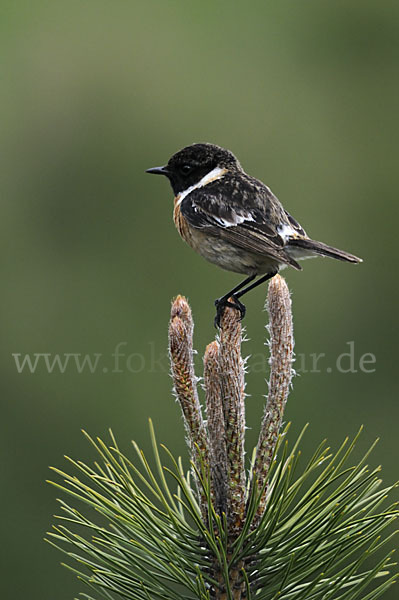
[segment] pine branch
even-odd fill
[[[253,471],[253,485],[256,485],[261,494],[256,518],[253,526],[257,525],[265,509],[267,497],[267,488],[264,484],[267,480],[269,470],[276,448],[291,383],[294,341],[290,294],[285,280],[277,274],[270,282],[267,305],[269,316],[270,348],[270,361],[271,371],[269,385],[269,390],[257,446]]]
[[[219,373],[224,419],[227,460],[225,467],[228,482],[226,511],[229,529],[229,537],[232,542],[240,532],[244,518],[246,498],[246,485],[244,451],[245,431],[244,380],[244,364],[241,355],[241,341],[242,337],[241,324],[238,311],[227,307],[221,320],[219,366]]]
[[[169,350],[172,375],[175,393],[181,407],[187,435],[187,442],[190,448],[192,459],[198,470],[201,465],[209,465],[209,446],[197,390],[197,379],[194,372],[193,351],[193,333],[194,325],[190,308],[185,298],[178,295],[172,305],[169,327]],[[207,508],[204,496],[201,500],[201,507],[205,519]]]
[[[183,467],[165,447],[162,460],[151,423],[151,436],[156,468],[152,470],[142,451],[134,444],[135,457],[131,458],[121,453],[111,433],[111,445],[89,438],[100,458],[93,466],[68,458],[73,474],[53,469],[64,482],[51,484],[71,497],[71,505],[60,499],[61,513],[48,541],[64,552],[77,567],[68,566],[96,595],[83,595],[88,600],[96,598],[146,600],[374,600],[381,596],[398,578],[393,573],[392,551],[382,554],[383,545],[391,541],[390,526],[399,514],[397,504],[386,505],[386,500],[396,486],[382,488],[379,469],[370,470],[366,464],[369,452],[356,464],[349,463],[358,436],[349,444],[347,439],[334,455],[323,442],[305,466],[300,467],[300,436],[291,449],[280,430],[292,376],[293,337],[290,295],[284,280],[277,275],[269,285],[268,301],[271,365],[269,391],[253,463],[246,477],[244,447],[245,418],[244,403],[244,368],[241,353],[241,324],[234,309],[227,308],[221,322],[220,338],[207,346],[204,358],[204,384],[207,421],[203,419],[193,362],[193,320],[188,302],[179,295],[173,303],[169,328],[169,349],[175,393],[182,410],[195,485]]]
[[[210,455],[211,477],[214,497],[215,511],[221,516],[226,513],[227,507],[227,454],[225,425],[221,384],[219,375],[220,365],[220,349],[218,341],[215,341],[207,346],[204,357],[204,386],[206,405],[207,422],[210,450]]]

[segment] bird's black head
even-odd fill
[[[233,154],[229,151],[213,144],[205,143],[198,143],[186,147],[173,155],[165,166],[152,168],[147,170],[148,173],[167,175],[176,196],[190,187],[200,182],[202,178],[218,168],[233,171],[242,170],[241,165]]]

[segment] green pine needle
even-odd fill
[[[229,549],[225,515],[219,516],[213,505],[209,478],[204,464],[192,465],[208,507],[208,520],[205,526],[197,498],[197,489],[193,488],[180,460],[176,460],[166,448],[162,447],[167,465],[161,459],[151,422],[150,431],[155,461],[155,472],[137,445],[133,444],[136,457],[132,460],[121,453],[112,434],[110,447],[84,433],[99,455],[99,462],[92,467],[67,457],[74,475],[53,469],[64,481],[53,485],[71,497],[71,505],[60,499],[61,514],[47,541],[65,553],[74,566],[65,565],[93,590],[94,596],[82,594],[87,600],[120,598],[138,600],[210,599],[210,590],[218,587],[215,572],[224,573],[227,598],[234,598],[228,583],[230,570],[240,566],[248,600],[376,600],[396,581],[397,574],[390,575],[392,551],[381,558],[381,547],[393,538],[385,532],[398,515],[397,504],[386,505],[386,500],[396,485],[382,488],[378,469],[370,470],[365,463],[369,451],[358,464],[347,466],[359,433],[349,445],[347,439],[334,455],[323,442],[306,465],[300,470],[300,435],[290,452],[285,439],[287,428],[279,438],[278,451],[263,488],[250,487],[246,522],[240,534]],[[257,510],[265,488],[268,495],[266,509],[257,527],[251,530],[250,524]],[[368,559],[378,552],[379,559],[373,567]]]

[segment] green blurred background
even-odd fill
[[[399,104],[399,3],[391,1],[219,2],[38,1],[1,2],[1,139],[1,361],[4,415],[1,432],[3,527],[2,596],[15,598],[72,599],[83,586],[57,564],[63,557],[41,540],[57,509],[55,490],[43,482],[49,477],[48,465],[65,466],[63,453],[90,461],[93,455],[79,429],[106,437],[110,426],[126,451],[132,438],[149,450],[147,419],[153,417],[159,439],[177,454],[185,454],[184,436],[178,407],[172,397],[166,357],[168,315],[171,297],[181,292],[189,297],[195,317],[199,372],[203,349],[213,336],[213,300],[239,281],[239,276],[220,271],[197,256],[180,240],[171,222],[172,195],[166,180],[146,176],[145,168],[162,164],[182,146],[203,140],[216,143],[235,151],[246,170],[265,181],[313,237],[360,255],[365,263],[356,267],[325,259],[304,263],[304,272],[284,271],[293,296],[297,353],[304,356],[306,372],[295,380],[287,411],[293,435],[309,420],[311,425],[303,446],[308,453],[326,436],[334,447],[363,423],[367,427],[359,445],[363,451],[376,436],[382,437],[370,463],[382,465],[386,484],[397,479],[398,422],[396,348],[397,306],[397,224]],[[247,388],[248,450],[255,444],[266,391],[264,287],[248,296],[246,355],[251,353]],[[64,372],[48,373],[42,362],[34,373],[18,372],[12,353],[102,354],[97,371],[78,373],[72,363]],[[338,372],[336,358],[348,350],[353,341],[356,372]],[[377,357],[372,374],[359,370],[359,359],[367,352]],[[325,353],[317,372],[311,372],[311,354]],[[122,342],[120,365],[116,373],[112,352]],[[385,598],[396,598],[397,590],[391,590]]]

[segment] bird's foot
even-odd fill
[[[240,312],[240,320],[244,319],[246,312],[246,306],[235,296],[233,295],[229,297],[225,296],[215,300],[216,311],[216,315],[214,320],[214,324],[216,328],[220,328],[220,323],[224,313],[225,308],[228,307],[234,308]]]

